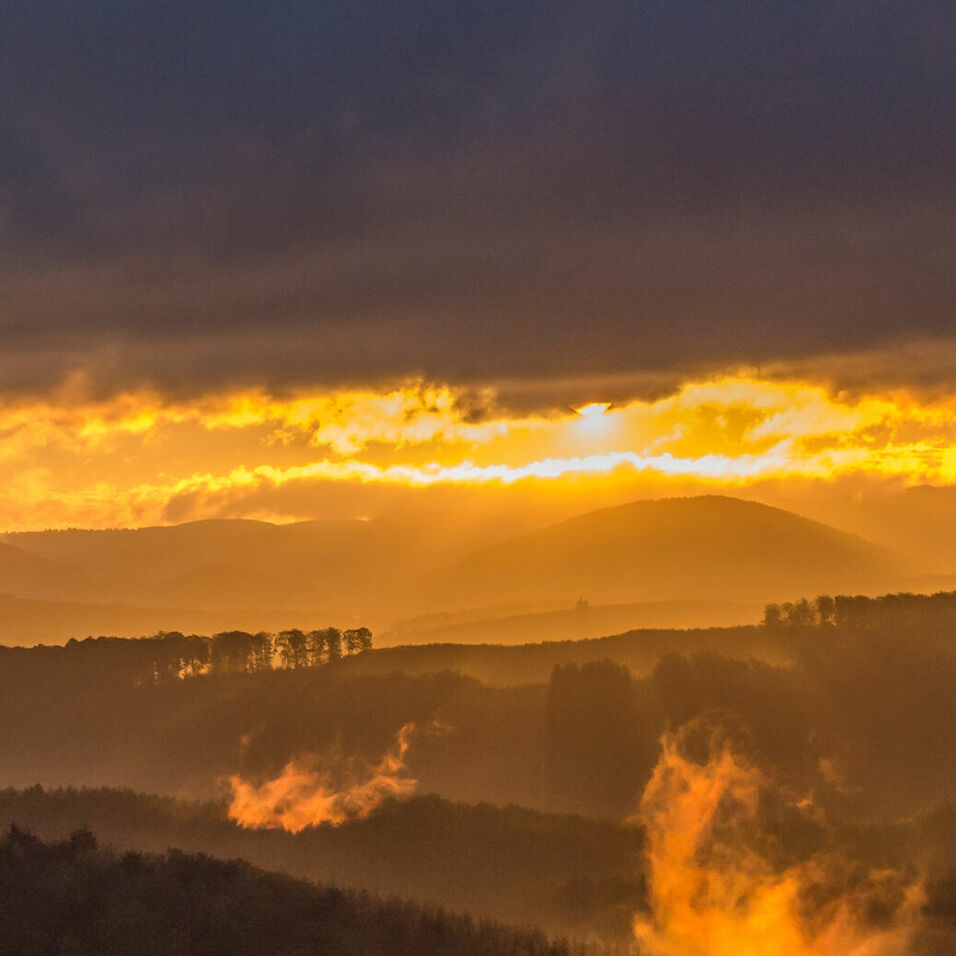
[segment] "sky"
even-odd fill
[[[769,481],[845,489],[956,482],[956,317],[953,306],[956,253],[956,32],[947,0],[629,0],[625,2],[314,2],[39,0],[6,6],[0,28],[0,528],[141,525],[215,516],[293,518],[376,512],[411,497],[449,501],[550,496],[646,496],[701,488],[754,489]]]

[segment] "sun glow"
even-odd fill
[[[610,403],[592,402],[574,409],[576,412],[587,419],[597,419],[610,409]]]
[[[69,525],[94,527],[153,523],[221,515],[310,517],[324,488],[347,485],[356,488],[512,487],[537,482],[572,493],[593,493],[596,481],[638,495],[652,483],[659,492],[675,481],[736,488],[764,481],[851,479],[905,484],[956,482],[956,395],[929,401],[903,391],[848,396],[808,382],[770,380],[738,375],[686,383],[667,397],[587,404],[532,412],[514,412],[500,403],[493,389],[470,389],[413,381],[378,391],[367,389],[277,395],[260,390],[225,392],[177,402],[154,392],[129,393],[98,402],[72,396],[0,405],[0,504],[6,530]]]

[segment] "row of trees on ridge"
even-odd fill
[[[187,636],[177,632],[162,633],[151,639],[172,652],[162,655],[167,664],[155,677],[185,677],[212,672],[223,673],[253,673],[266,670],[312,668],[336,662],[341,659],[372,648],[372,632],[366,627],[341,630],[335,626],[307,631],[295,628],[272,633],[262,631],[254,633],[236,630],[218,633],[210,637],[194,635]]]
[[[227,631],[208,636],[171,631],[140,638],[90,637],[83,640],[72,639],[63,646],[48,646],[0,648],[0,668],[11,678],[22,677],[38,668],[49,676],[62,671],[77,679],[94,680],[99,676],[134,685],[163,683],[202,675],[227,673],[246,674],[275,670],[297,670],[324,666],[372,648],[372,632],[366,627],[344,629],[327,627],[308,631],[295,628],[272,633],[262,631],[254,633],[239,630]]]
[[[956,592],[940,592],[930,595],[906,593],[885,594],[878,597],[837,595],[820,595],[812,601],[804,598],[794,602],[766,604],[761,624],[765,627],[792,627],[799,628],[836,626],[856,629],[865,628],[905,628],[909,626],[918,626],[923,629],[932,621],[948,625],[956,622]]]

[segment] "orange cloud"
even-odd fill
[[[499,405],[493,392],[411,382],[389,389],[300,392],[284,397],[246,389],[178,403],[145,391],[94,403],[72,397],[0,408],[0,504],[9,529],[65,524],[93,526],[161,522],[170,503],[188,496],[207,502],[227,495],[233,503],[252,491],[324,483],[422,488],[441,486],[508,486],[538,482],[585,487],[589,481],[614,482],[621,486],[687,481],[736,488],[767,480],[890,479],[904,484],[956,482],[956,396],[925,400],[903,391],[849,396],[809,382],[768,380],[741,374],[685,384],[665,398],[558,408],[547,414],[516,414]]]

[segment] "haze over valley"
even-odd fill
[[[281,629],[308,620],[368,621],[391,642],[433,640],[504,640],[508,642],[555,637],[590,637],[641,626],[688,626],[753,622],[766,602],[825,589],[858,594],[956,584],[956,559],[950,561],[945,525],[912,526],[905,517],[907,552],[771,507],[722,495],[639,502],[588,512],[552,524],[543,514],[529,515],[411,511],[365,520],[304,522],[281,525],[239,519],[216,519],[174,526],[115,531],[66,530],[7,534],[0,543],[0,599],[5,605],[1,637],[8,643],[55,642],[102,633],[133,636],[165,630]],[[890,502],[882,508],[908,515],[905,506]]]
[[[560,0],[250,2],[35,0],[3,6],[0,56],[0,956],[953,956],[956,943],[956,37],[952,2]]]

